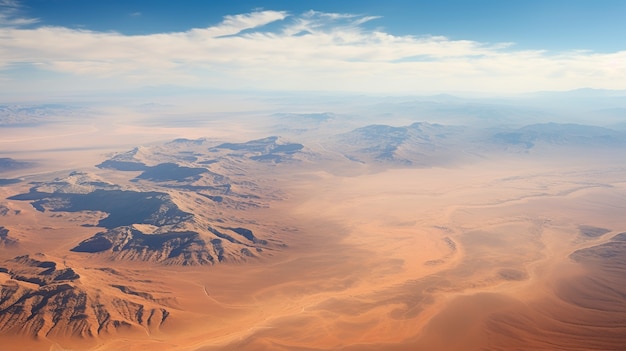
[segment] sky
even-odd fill
[[[176,90],[196,89],[255,92],[325,92],[394,95],[468,92],[502,94],[542,91],[563,91],[585,88],[626,90],[626,1],[621,0],[431,1],[371,0],[349,1],[210,1],[118,0],[96,1],[72,0],[0,0],[0,94],[6,97],[25,95],[36,97],[75,93],[92,94],[160,87]]]

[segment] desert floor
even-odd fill
[[[596,254],[575,261],[569,256],[575,251],[608,243],[614,235],[626,231],[626,170],[623,165],[600,160],[535,159],[523,158],[516,160],[493,159],[454,168],[410,169],[344,173],[320,171],[318,167],[286,167],[279,172],[259,179],[280,186],[287,199],[270,203],[270,207],[246,211],[245,218],[280,227],[286,249],[255,262],[198,267],[177,267],[92,260],[67,250],[99,229],[67,225],[77,213],[57,217],[34,211],[27,202],[13,202],[9,205],[22,210],[21,216],[3,217],[1,225],[13,228],[21,248],[0,254],[3,260],[19,254],[40,252],[64,259],[68,266],[77,267],[84,283],[93,286],[110,284],[112,279],[129,282],[168,301],[174,312],[162,329],[80,341],[61,337],[55,342],[3,336],[3,342],[16,348],[121,350],[487,350],[619,350],[626,342],[626,277],[624,263],[598,260]],[[89,160],[94,165],[102,160],[101,149],[58,151],[73,157],[66,170]],[[2,199],[25,190],[29,185],[0,187]],[[606,235],[587,236],[581,228],[607,228]],[[51,151],[29,150],[22,154],[34,158],[55,154]],[[113,279],[96,268],[105,266],[120,272]],[[624,250],[620,245],[608,251]]]
[[[618,350],[624,342],[624,281],[618,270],[624,267],[576,263],[568,256],[576,250],[603,244],[626,227],[623,217],[626,196],[623,170],[590,170],[578,167],[555,169],[539,163],[488,163],[457,169],[396,170],[355,177],[337,177],[324,173],[297,175],[291,185],[291,200],[274,205],[265,216],[301,228],[287,241],[292,244],[281,261],[248,269],[243,273],[236,266],[210,271],[211,280],[230,280],[236,275],[239,287],[213,286],[208,282],[214,299],[231,305],[248,304],[256,319],[247,324],[237,321],[233,328],[218,338],[201,338],[196,345],[205,350],[221,349],[272,350],[432,350],[533,349],[557,350],[588,349]],[[606,228],[609,232],[599,237],[584,236],[579,226]],[[241,300],[231,301],[234,291],[247,291]]]

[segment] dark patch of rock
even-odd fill
[[[200,175],[209,171],[205,168],[196,168],[180,166],[174,163],[163,163],[156,166],[150,167],[136,178],[158,182],[171,181],[176,181],[180,182],[190,180],[195,180],[199,179]]]
[[[95,166],[102,169],[112,169],[120,171],[144,171],[149,168],[145,164],[140,162],[126,161],[111,160],[107,160]]]
[[[594,238],[599,237],[611,231],[611,230],[603,228],[591,226],[584,225],[580,225],[579,228],[580,233],[585,236],[590,238]]]
[[[33,201],[32,206],[41,211],[45,210],[74,212],[81,211],[100,211],[110,213],[107,217],[100,220],[98,226],[110,228],[135,224],[149,224],[158,226],[174,224],[190,219],[193,215],[179,209],[167,193],[155,192],[143,192],[116,190],[103,190],[99,189],[87,194],[59,193],[43,193],[32,189],[29,193],[17,195],[9,198],[13,200]]]
[[[206,242],[201,238],[197,232],[188,231],[180,232],[170,232],[158,234],[147,234],[130,227],[120,227],[104,232],[100,232],[78,244],[70,251],[89,253],[107,253],[117,259],[163,263],[167,264],[198,265],[211,264],[215,262]]]

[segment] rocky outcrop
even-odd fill
[[[192,231],[170,231],[158,233],[144,233],[131,226],[125,226],[98,233],[75,246],[71,251],[108,257],[112,260],[120,260],[149,262],[167,265],[180,265],[187,266],[210,265],[220,262],[227,261],[239,262],[255,257],[269,245],[266,240],[257,238],[251,230],[239,227],[219,227],[220,231],[210,226],[205,234]]]
[[[136,179],[143,179],[158,182],[171,181],[184,182],[182,181],[198,180],[203,173],[208,173],[207,168],[197,168],[180,166],[175,163],[164,163],[151,167],[149,167],[141,174]]]
[[[17,244],[18,240],[13,238],[9,236],[9,231],[6,227],[0,226],[0,246],[13,246]]]
[[[113,155],[95,167],[107,170],[102,172],[73,171],[66,176],[49,181],[33,182],[29,191],[10,197],[10,200],[29,201],[35,209],[54,218],[69,218],[75,225],[103,227],[98,233],[76,245],[71,251],[112,260],[137,261],[168,265],[210,265],[222,262],[245,262],[259,257],[266,249],[271,251],[278,240],[264,238],[246,227],[249,222],[256,228],[265,226],[233,215],[232,209],[240,213],[251,208],[267,207],[271,199],[279,198],[277,190],[262,186],[250,179],[248,167],[275,167],[257,162],[269,160],[275,163],[299,154],[304,145],[286,142],[276,136],[243,143],[210,144],[206,139],[194,140],[178,139],[166,144],[135,148],[127,152]],[[76,214],[64,214],[58,212],[71,212]]]
[[[45,210],[74,212],[81,211],[101,211],[110,214],[98,222],[98,226],[110,228],[135,224],[149,224],[159,226],[176,224],[192,218],[192,214],[180,210],[167,193],[159,192],[143,192],[119,190],[106,190],[98,189],[92,192],[84,194],[80,193],[53,193],[41,192],[33,187],[29,193],[17,195],[9,198],[15,200],[34,201],[32,206],[41,211]]]
[[[5,262],[0,271],[11,276],[0,287],[0,334],[23,335],[34,337],[71,337],[90,338],[107,333],[114,333],[122,329],[143,329],[150,330],[161,327],[171,313],[164,307],[159,305],[150,294],[134,292],[132,300],[99,293],[102,289],[92,290],[80,284],[80,276],[70,267],[59,268],[59,263],[48,259],[35,258],[25,255]]]
[[[418,122],[408,126],[396,127],[385,125],[371,125],[359,128],[332,138],[328,147],[338,150],[349,160],[361,163],[388,163],[407,166],[422,166],[445,163],[453,158],[455,146],[453,140],[462,137],[463,127]]]
[[[146,234],[131,227],[119,227],[108,231],[98,233],[82,242],[71,250],[75,252],[92,253],[106,253],[113,259],[119,260],[142,261],[168,264],[187,265],[200,265],[213,264],[215,260],[211,253],[213,245],[205,242],[197,232],[188,231],[184,232],[170,232],[158,234]]]
[[[597,227],[585,225],[580,225],[579,227],[579,231],[584,237],[591,238],[596,238],[601,236],[611,231],[611,230],[604,228]]]
[[[293,155],[301,151],[305,147],[301,144],[287,142],[273,135],[272,137],[254,140],[243,143],[223,143],[208,150],[212,152],[218,152],[222,150],[229,150],[229,156],[245,157],[252,160],[278,163],[293,159]]]
[[[0,271],[9,274],[13,279],[41,286],[44,286],[59,282],[66,282],[78,280],[81,277],[70,268],[62,268],[58,269],[56,261],[44,261],[32,258],[28,255],[24,255],[15,257],[7,262],[7,267],[0,267]]]

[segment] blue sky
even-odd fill
[[[626,0],[535,0],[513,1],[491,0],[447,0],[431,1],[409,0],[311,1],[275,0],[271,1],[139,0],[118,0],[96,1],[74,0],[31,0],[23,2],[23,14],[40,19],[40,24],[84,28],[101,31],[117,31],[128,34],[142,34],[177,31],[206,27],[219,22],[224,16],[250,12],[260,9],[282,11],[298,14],[311,10],[336,13],[350,13],[381,17],[369,24],[370,28],[382,27],[395,35],[441,35],[454,39],[465,39],[486,42],[515,42],[517,47],[531,49],[563,50],[580,49],[599,51],[613,51],[623,49],[626,35]]]
[[[101,1],[69,0],[0,0],[0,86],[0,92],[45,93],[64,91],[89,91],[128,89],[162,85],[212,89],[288,91],[329,91],[386,94],[457,92],[523,92],[543,90],[569,90],[581,88],[626,89],[626,1],[617,0],[435,1],[279,1],[162,1],[113,0]]]

